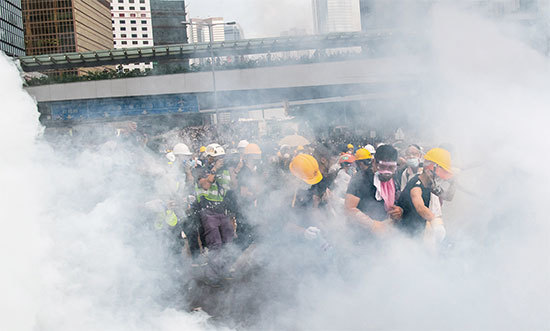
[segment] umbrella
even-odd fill
[[[302,136],[298,135],[290,135],[285,137],[279,141],[279,145],[287,145],[291,147],[304,146],[309,144],[310,143],[307,139]]]

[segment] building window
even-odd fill
[[[122,45],[126,45],[127,43],[127,41],[122,41],[121,43]]]
[[[120,17],[125,17],[125,14],[124,13],[120,13],[119,16]]]
[[[148,34],[142,34],[142,38],[148,38]]]
[[[142,4],[146,3],[145,2],[145,0],[140,0],[139,2]]]
[[[144,18],[146,17],[146,14],[141,14],[141,17]]]
[[[119,6],[118,9],[120,10],[124,10],[124,7],[123,6]]]
[[[140,10],[146,10],[146,7],[140,7]]]
[[[126,23],[125,20],[120,20],[119,23],[121,24],[125,24]]]
[[[129,9],[130,10],[135,10],[135,7],[134,6],[130,6]]]
[[[145,20],[141,20],[141,24],[147,24],[147,21]]]
[[[136,24],[136,21],[135,20],[131,20],[130,23],[131,24]]]
[[[149,41],[143,41],[144,46],[145,45],[148,45],[149,43]]]
[[[148,30],[147,27],[142,27],[142,31],[147,31]]]
[[[126,27],[121,27],[120,30],[122,31],[126,31]]]
[[[118,43],[115,41],[113,41],[113,44],[116,45]]]
[[[123,0],[118,0],[118,3],[123,3]]]
[[[137,31],[137,27],[131,27],[131,31]]]
[[[136,17],[136,14],[135,13],[131,13],[130,16],[132,17]]]
[[[137,45],[138,43],[138,41],[132,41],[133,46],[134,45]]]

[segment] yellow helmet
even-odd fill
[[[206,147],[205,146],[201,146],[199,152],[202,153],[206,151]]]
[[[426,153],[424,157],[425,160],[430,161],[436,164],[451,174],[452,174],[451,161],[451,157],[450,152],[444,149],[440,148],[433,148]]]
[[[362,149],[358,149],[355,154],[355,159],[358,160],[372,159],[373,157],[371,153],[366,149],[364,148],[360,148]]]
[[[319,169],[318,163],[314,157],[310,155],[306,154],[299,154],[290,162],[289,168],[292,174],[298,178],[302,179],[305,182],[310,185],[318,184],[323,178],[323,177]]]
[[[349,149],[354,149],[354,146],[352,144],[348,144],[347,147]]]

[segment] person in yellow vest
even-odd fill
[[[204,239],[203,246],[208,247],[209,257],[209,263],[205,275],[208,281],[217,282],[223,278],[228,268],[228,261],[220,252],[224,245],[232,242],[235,236],[235,229],[233,223],[228,215],[225,201],[226,195],[230,188],[231,179],[229,171],[224,165],[225,149],[218,144],[211,144],[206,147],[205,154],[208,160],[206,165],[201,169],[195,184],[195,191],[199,212],[198,212],[204,235]]]
[[[228,170],[224,166],[224,161],[225,151],[222,146],[215,144],[211,144],[206,147],[205,153],[208,159],[208,163],[199,176],[195,186],[196,199],[200,206],[201,221],[205,234],[205,246],[211,250],[221,248],[222,244],[227,243],[232,241],[234,236],[234,229],[229,217],[226,215],[224,201],[225,196],[230,187],[230,175]]]

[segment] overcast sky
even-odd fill
[[[188,13],[188,17],[192,18],[199,17],[223,17],[227,21],[235,21],[239,23],[243,29],[245,34],[245,38],[251,38],[273,36],[279,36],[282,31],[286,31],[295,28],[304,29],[310,34],[313,27],[313,21],[311,5],[311,0],[187,0],[186,2]]]

